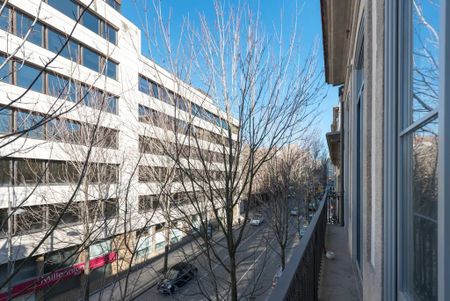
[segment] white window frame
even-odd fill
[[[439,165],[440,169],[438,171],[439,177],[438,181],[439,185],[438,192],[438,300],[450,300],[450,288],[448,284],[450,283],[450,186],[450,110],[450,14],[450,5],[449,1],[442,1],[441,13],[440,44],[440,76],[439,127]]]

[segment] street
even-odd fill
[[[245,233],[237,254],[237,277],[239,298],[257,300],[264,300],[270,291],[273,278],[280,265],[280,259],[276,252],[278,248],[273,234],[270,230],[266,218],[264,223],[259,226],[246,225]],[[229,275],[225,268],[229,261],[229,256],[225,247],[225,241],[221,240],[214,249],[216,256],[203,253],[189,261],[198,269],[197,277],[178,289],[171,295],[164,295],[158,292],[156,285],[152,285],[133,300],[202,300],[213,299],[226,300],[230,294]],[[292,247],[298,244],[299,240],[295,233],[297,217],[290,217],[291,228],[287,250],[287,263],[291,255]],[[169,255],[169,267],[184,257],[186,252],[183,247],[174,254]]]

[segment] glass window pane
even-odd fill
[[[109,95],[106,100],[107,102],[105,109],[105,111],[112,113],[117,114],[117,107],[118,97],[111,95]]]
[[[65,43],[68,38],[64,35],[50,29],[48,29],[48,49],[54,53],[58,53]],[[61,56],[71,60],[78,63],[78,43],[70,39],[64,47],[60,54]]]
[[[45,124],[41,124],[43,116],[38,114],[25,111],[18,111],[16,114],[16,127],[18,133],[25,133],[26,137],[37,139],[45,139]]]
[[[11,11],[9,7],[5,6],[0,16],[0,29],[5,30],[3,31],[11,32],[10,15]]]
[[[6,236],[8,232],[8,209],[0,209],[0,237],[2,237],[2,238]]]
[[[1,109],[0,107],[0,134],[12,133],[12,111],[11,109],[2,107]]]
[[[47,124],[47,138],[53,140],[58,141],[62,141],[64,138],[63,127],[64,129],[63,124],[64,122],[58,119],[51,119]]]
[[[158,98],[159,95],[158,92],[159,89],[157,84],[153,82],[151,82],[152,90],[152,96],[156,98]]]
[[[27,41],[35,44],[41,46],[43,45],[43,27],[41,23],[37,22],[33,25],[34,19],[31,18],[19,12],[16,12],[16,22],[15,26],[16,30],[16,34],[23,39],[31,29],[31,31],[27,37]]]
[[[89,219],[92,221],[98,221],[102,216],[102,204],[100,201],[96,200],[93,200],[88,202],[89,214]]]
[[[142,93],[148,94],[150,93],[150,89],[148,80],[140,76],[139,75],[139,80],[138,85],[139,91],[144,92]]]
[[[106,2],[116,10],[119,12],[121,12],[121,4],[115,0],[107,0]]]
[[[64,99],[67,93],[66,92],[69,88],[69,82],[66,78],[62,77],[59,77],[53,74],[47,74],[48,86],[48,94],[55,97],[62,99]]]
[[[108,199],[104,201],[104,215],[105,219],[109,219],[114,217],[117,215],[118,211],[118,204],[116,199]]]
[[[71,40],[66,44],[66,45],[61,53],[62,56],[66,58],[75,62],[78,62],[78,43]],[[63,42],[64,44],[64,39]]]
[[[79,223],[81,220],[80,203],[72,203],[64,212],[65,204],[50,205],[48,208],[49,216],[49,222],[52,226],[58,223],[57,227],[65,227],[63,226]]]
[[[97,16],[90,12],[86,10],[83,15],[82,18],[82,24],[94,32],[99,34],[100,33],[99,28],[99,20]]]
[[[12,160],[8,159],[0,159],[0,185],[7,185],[12,183],[12,178],[13,174],[12,173]]]
[[[116,44],[117,40],[117,30],[110,25],[106,23],[104,23],[105,25],[105,34],[104,34],[106,39],[113,44]]]
[[[18,214],[14,215],[15,225],[15,234],[24,234],[41,230],[44,228],[44,221],[43,206],[33,206],[31,207],[26,207],[20,208],[25,210],[25,212]]]
[[[44,181],[44,175],[45,169],[42,161],[34,160],[17,160],[16,165],[17,180],[19,185],[28,184],[36,184]]]
[[[75,183],[79,181],[81,172],[83,165],[82,167],[83,162],[81,162],[78,164],[74,162],[68,162],[66,169],[67,168],[66,176],[67,174],[66,181],[68,182]]]
[[[413,26],[413,35],[412,58],[413,62],[412,79],[412,121],[418,120],[437,107],[439,91],[439,54],[440,10],[440,0],[416,0],[412,2]]]
[[[0,66],[4,66],[0,68],[0,81],[7,82],[5,83],[10,83],[11,81],[11,63],[9,60],[5,65],[6,57],[2,55],[0,55]]]
[[[17,85],[23,88],[28,89],[31,85],[31,90],[39,92],[43,92],[43,75],[38,73],[40,70],[34,67],[24,64],[23,65],[18,62],[15,63],[16,68],[17,80],[16,78]],[[32,84],[32,83],[37,77],[37,80]]]
[[[110,240],[106,240],[104,241],[99,242],[92,244],[89,248],[89,255],[90,259],[91,259],[105,255],[111,252],[111,242]]]
[[[67,174],[66,163],[62,161],[52,161],[48,163],[48,165],[49,183],[66,183]]]
[[[85,47],[81,49],[83,49],[83,65],[95,71],[99,72],[99,59],[100,59],[99,55],[95,52]]]
[[[86,96],[83,101],[85,105],[86,105],[93,108],[100,109],[101,109],[103,101],[103,91],[97,90],[94,88],[90,88],[86,86],[84,86],[84,95],[86,95]]]
[[[407,231],[405,245],[407,255],[405,265],[408,277],[407,282],[408,291],[413,300],[437,300],[437,218],[438,184],[437,170],[438,166],[438,150],[437,119],[419,129],[404,139],[408,143],[410,156],[404,167],[406,177],[404,185],[406,198],[410,200],[406,211]]]
[[[64,127],[64,131],[65,141],[69,142],[70,143],[82,143],[82,132],[81,125],[77,122],[69,120],[65,120]]]
[[[52,51],[52,52],[56,53],[59,51],[63,44],[65,39],[64,38],[62,35],[55,31],[50,29],[48,29],[48,44],[47,46],[48,50]]]
[[[69,17],[75,20],[77,19],[78,15],[78,6],[74,1],[70,0],[47,0],[47,3],[51,6],[64,14]]]
[[[106,69],[106,75],[111,78],[113,79],[117,79],[117,64],[114,62],[110,60],[107,60]]]

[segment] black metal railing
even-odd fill
[[[325,231],[327,222],[327,211],[326,207],[327,197],[327,193],[325,193],[318,209],[314,215],[308,228],[305,234],[301,239],[286,267],[278,281],[276,286],[269,295],[267,301],[294,300],[318,300],[318,293],[320,266],[324,250]]]

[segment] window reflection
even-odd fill
[[[93,51],[87,48],[83,48],[83,65],[93,70],[98,72],[99,70],[99,55]]]
[[[20,12],[16,12],[16,25],[15,23],[17,35],[23,39],[28,34],[27,41],[28,41],[40,46],[43,46],[43,27],[41,23],[37,21],[33,26],[34,19],[24,15]],[[27,33],[31,30],[29,34]]]
[[[20,65],[20,63],[16,63],[15,65],[17,70],[17,85],[26,89],[30,88],[30,89],[38,92],[42,92],[43,90],[43,85],[42,74],[39,74],[39,69],[26,65],[27,64]]]
[[[411,135],[412,143],[411,169],[412,179],[409,181],[411,186],[412,205],[408,228],[411,231],[408,236],[409,241],[405,246],[411,246],[410,264],[408,264],[410,271],[406,274],[410,275],[409,284],[410,295],[416,300],[436,300],[437,296],[437,217],[438,183],[437,170],[438,150],[437,119],[419,129]]]
[[[61,12],[67,16],[75,20],[77,19],[78,15],[78,7],[76,3],[71,0],[48,0],[48,4]]]
[[[440,4],[440,0],[412,0],[413,35],[412,39],[413,43],[412,56],[413,63],[412,82],[412,121],[416,121],[423,117],[428,113],[435,109],[438,103],[439,85],[439,44]]]
[[[6,59],[6,57],[2,55],[0,55],[0,66],[4,66],[0,68],[0,81],[7,82],[5,83],[10,83],[11,79],[11,69],[10,67],[12,62],[8,61],[5,63]]]
[[[10,14],[10,8],[6,6],[3,10],[0,15],[0,29],[4,30],[5,31],[10,31],[10,24],[9,20]]]
[[[85,11],[82,18],[83,25],[85,26],[91,30],[96,33],[99,33],[99,21],[97,17],[92,13],[88,11]]]
[[[3,134],[12,132],[12,112],[10,109],[2,107],[0,111],[0,134]]]

